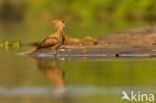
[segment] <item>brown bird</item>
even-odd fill
[[[28,54],[36,51],[40,49],[47,48],[52,48],[53,53],[55,56],[57,52],[56,52],[59,48],[64,42],[65,40],[64,31],[65,23],[64,25],[63,21],[59,20],[54,20],[53,22],[52,20],[52,25],[53,23],[54,27],[57,31],[54,33],[53,33],[47,37],[36,47],[30,50],[25,52],[19,53],[19,55]]]
[[[53,33],[47,37],[41,42],[37,48],[37,49],[48,48],[50,48],[48,47],[52,48],[53,52],[53,54],[56,54],[56,50],[63,44],[65,40],[64,31],[65,24],[60,20],[55,20],[51,23],[53,23],[55,28],[56,29],[58,30],[54,33]]]

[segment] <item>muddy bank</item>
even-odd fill
[[[156,45],[156,26],[152,26],[152,27],[141,28],[133,29],[121,32],[116,32],[109,35],[105,37],[100,37],[97,42],[99,42],[96,44],[103,46],[107,48],[139,48],[150,49],[154,49]]]
[[[97,39],[89,37],[87,37],[80,39],[68,37],[66,40],[65,45],[64,43],[58,51],[56,57],[61,58],[71,58],[75,57],[96,58],[115,57],[155,57],[156,55],[156,51],[154,51],[156,48],[156,26],[152,26],[152,27],[143,28],[133,29],[121,32],[116,32],[109,35],[108,36],[100,37]],[[54,57],[52,52],[51,49],[47,48],[48,49],[42,49],[37,51],[32,54],[33,56],[48,57]]]

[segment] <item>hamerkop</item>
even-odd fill
[[[41,42],[37,48],[37,49],[48,48],[50,48],[48,47],[52,48],[53,52],[53,54],[56,54],[56,50],[62,45],[65,40],[64,31],[65,24],[60,20],[55,20],[51,22],[53,23],[55,28],[57,31],[54,33],[53,33],[47,37]]]
[[[47,48],[51,48],[53,52],[54,55],[56,55],[57,51],[62,44],[63,44],[65,40],[64,31],[65,23],[64,25],[63,21],[59,20],[54,20],[53,22],[52,20],[52,25],[53,23],[55,30],[56,28],[56,32],[53,33],[48,36],[38,45],[36,45],[38,46],[34,48],[25,52],[19,53],[19,55],[28,54],[36,51],[40,49]]]

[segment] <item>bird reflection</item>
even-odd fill
[[[64,79],[64,71],[59,67],[58,62],[57,60],[53,59],[38,59],[34,58],[37,60],[37,64],[38,68],[49,80],[54,86],[57,92],[59,93],[63,93],[65,92]]]
[[[73,99],[71,98],[70,97],[67,92],[70,92],[66,90],[64,80],[65,74],[63,70],[63,68],[62,70],[59,66],[59,60],[58,60],[55,58],[36,58],[32,57],[37,61],[37,66],[38,68],[41,72],[42,73],[48,78],[52,85],[53,84],[54,86],[56,91],[56,95],[54,95],[58,97],[56,99],[58,103],[72,103]]]

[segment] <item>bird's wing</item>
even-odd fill
[[[38,47],[38,49],[45,48],[52,47],[59,43],[58,38],[56,37],[48,37],[46,38],[42,41]]]

